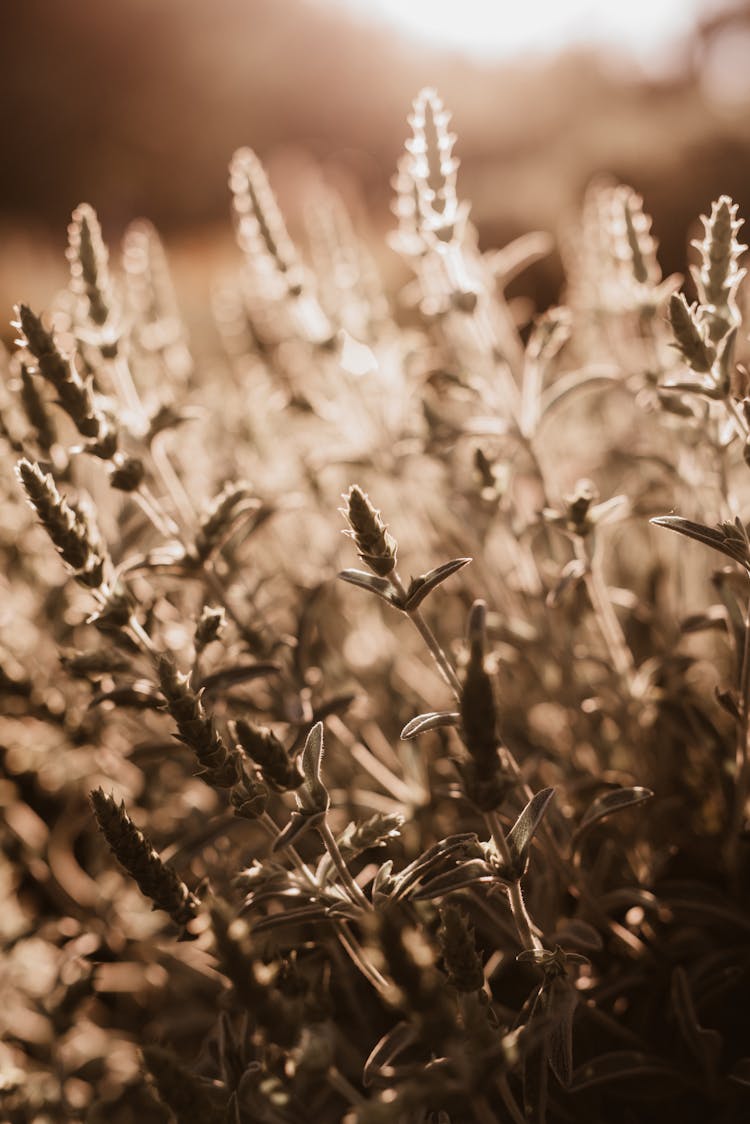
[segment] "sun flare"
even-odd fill
[[[512,4],[498,0],[409,0],[338,0],[370,19],[389,25],[411,38],[436,46],[446,47],[488,58],[531,52],[544,52],[575,44],[616,44],[645,55],[689,31],[698,16],[716,6],[709,0],[661,0],[656,4],[647,0],[636,0],[625,5],[606,4],[598,0],[531,0]]]

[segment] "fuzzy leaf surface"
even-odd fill
[[[512,868],[509,874],[515,879],[522,877],[528,864],[529,849],[535,833],[545,814],[548,806],[556,791],[550,787],[542,790],[534,795],[523,810],[508,834],[507,842],[512,862]]]

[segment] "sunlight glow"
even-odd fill
[[[699,16],[717,9],[721,0],[626,0],[622,4],[609,0],[473,0],[338,0],[365,18],[392,26],[414,40],[490,59],[530,53],[546,53],[577,44],[615,45],[646,57],[688,34]]]

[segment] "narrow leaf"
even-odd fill
[[[432,590],[452,575],[472,561],[470,556],[449,561],[412,580],[409,586],[404,607],[407,611],[413,611],[419,606]]]
[[[405,725],[400,735],[402,740],[409,740],[415,738],[421,734],[442,727],[457,727],[460,723],[460,712],[430,712],[416,716]]]
[[[128,685],[118,685],[109,690],[102,690],[93,695],[89,705],[92,707],[109,702],[121,707],[140,709],[162,710],[164,705],[161,695],[153,689],[147,681],[138,681]]]
[[[658,1057],[635,1051],[624,1050],[608,1053],[591,1060],[574,1072],[569,1088],[573,1092],[617,1081],[624,1081],[646,1076],[657,1077],[661,1079],[679,1077],[679,1074]]]
[[[252,663],[237,665],[220,669],[204,677],[199,685],[205,691],[219,690],[234,686],[276,673],[281,672],[281,665],[273,661],[260,661]]]
[[[410,1045],[414,1042],[417,1036],[417,1030],[412,1024],[402,1021],[392,1028],[378,1041],[365,1062],[362,1075],[362,1083],[366,1088],[371,1086],[376,1077],[383,1076],[382,1070]]]
[[[532,963],[536,965],[543,965],[549,963],[554,954],[545,948],[535,948],[531,949],[525,949],[516,955],[516,961],[523,963]]]
[[[563,1087],[570,1087],[573,1071],[573,1050],[572,1041],[573,1019],[577,1004],[577,996],[569,980],[564,977],[556,977],[544,994],[543,1011],[555,1020],[547,1039],[547,1049],[549,1065],[556,1078]]]
[[[354,569],[347,569],[337,574],[340,579],[375,594],[396,607],[403,608],[400,600],[388,579],[372,574]]]
[[[592,951],[602,948],[603,942],[600,933],[590,924],[575,917],[564,921],[552,936],[550,940],[563,946],[572,945]]]
[[[712,528],[678,516],[663,516],[650,519],[651,524],[665,527],[704,544],[747,567],[750,566],[747,547],[742,531],[730,524],[723,528]]]
[[[429,900],[478,883],[495,882],[499,876],[484,860],[469,860],[444,874],[438,875],[411,895],[412,900]]]
[[[302,753],[301,763],[306,782],[309,786],[320,782],[320,772],[324,748],[323,735],[323,722],[317,722],[311,729],[307,737]]]
[[[586,831],[596,822],[623,809],[637,805],[651,798],[654,794],[650,789],[639,786],[632,786],[610,791],[596,798],[587,810],[574,834],[574,841],[578,841],[582,835]]]
[[[511,829],[507,837],[507,842],[513,864],[511,875],[515,878],[520,878],[525,872],[528,861],[529,848],[535,833],[545,814],[548,805],[554,795],[554,788],[549,787],[542,790],[533,797],[526,806]]]
[[[293,811],[290,815],[290,820],[274,841],[271,848],[272,852],[276,853],[297,842],[299,838],[313,826],[323,818],[324,812],[316,814],[305,814],[299,811]]]

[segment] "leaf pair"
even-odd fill
[[[375,594],[393,606],[408,613],[414,612],[436,587],[470,562],[472,558],[458,558],[445,563],[412,580],[404,596],[399,593],[390,579],[355,569],[347,569],[339,573],[338,578]]]

